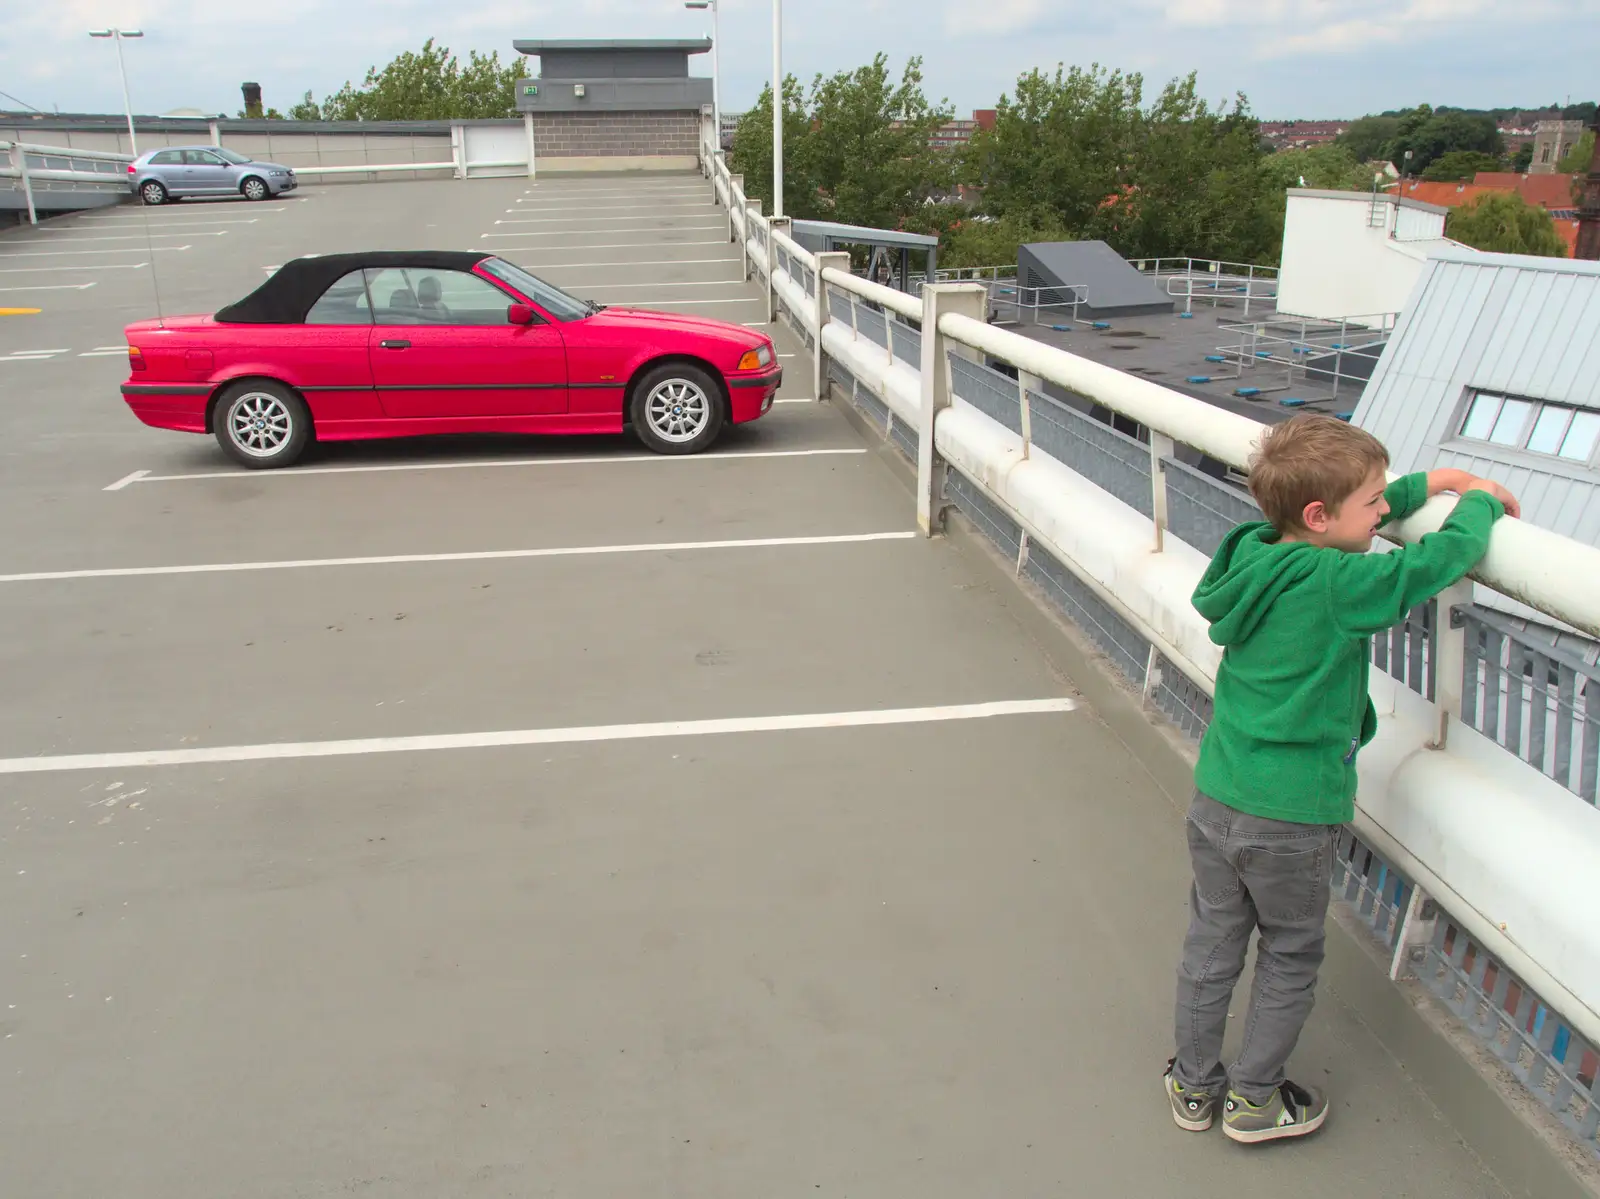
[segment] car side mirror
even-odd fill
[[[515,325],[533,325],[536,321],[536,315],[530,305],[515,303],[508,307],[508,322]]]

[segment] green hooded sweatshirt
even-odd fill
[[[1195,609],[1210,623],[1210,638],[1225,649],[1216,679],[1214,716],[1202,743],[1196,774],[1197,790],[1241,812],[1294,823],[1339,824],[1351,821],[1357,784],[1356,754],[1376,733],[1376,715],[1368,695],[1369,637],[1401,622],[1410,610],[1466,575],[1486,552],[1493,523],[1505,510],[1488,492],[1463,494],[1439,531],[1387,553],[1355,553],[1282,540],[1270,523],[1254,522],[1235,527],[1225,538],[1192,598]],[[1384,493],[1391,510],[1384,523],[1405,518],[1427,502],[1427,476],[1416,472],[1393,481]]]

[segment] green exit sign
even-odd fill
[[[524,86],[523,93],[526,96],[538,96],[538,85],[529,84]]]

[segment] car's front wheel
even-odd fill
[[[148,180],[140,186],[140,195],[144,204],[152,206],[158,206],[166,203],[169,197],[168,192],[163,184],[155,180]]]
[[[253,469],[267,469],[288,466],[300,457],[313,433],[311,416],[303,400],[289,388],[276,382],[262,380],[239,383],[229,388],[218,400],[213,419],[214,433],[223,450],[243,466]]]
[[[667,363],[646,373],[634,388],[630,408],[630,420],[635,432],[649,449],[666,454],[691,454],[705,449],[715,441],[725,421],[725,408],[720,387],[705,369],[686,363]]]
[[[268,198],[269,189],[266,183],[259,178],[251,176],[244,179],[241,184],[240,191],[246,199],[252,201],[260,201]]]

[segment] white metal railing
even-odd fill
[[[1208,557],[1167,532],[1167,467],[1179,442],[1244,472],[1265,426],[1162,386],[986,323],[985,288],[959,283],[925,287],[920,299],[851,275],[846,255],[810,255],[753,210],[710,137],[702,137],[702,166],[745,256],[747,274],[766,285],[774,318],[785,317],[812,346],[818,400],[826,397],[824,360],[837,364],[916,445],[918,523],[932,533],[943,515],[943,471],[953,468],[1022,530],[1024,556],[1030,541],[1046,550],[1151,646],[1145,692],[1162,656],[1209,695],[1221,656],[1190,600]],[[1591,918],[1600,905],[1600,879],[1591,870],[1550,869],[1551,846],[1561,846],[1563,862],[1600,856],[1600,824],[1589,806],[1461,721],[1464,632],[1439,619],[1434,700],[1374,671],[1371,693],[1380,715],[1380,733],[1362,755],[1354,832],[1415,885],[1404,928],[1396,936],[1394,971],[1416,942],[1411,917],[1428,897],[1594,1045],[1600,1045],[1600,927]],[[1473,578],[1590,635],[1600,636],[1600,550],[1508,517],[1498,522]],[[1150,515],[1130,507],[1031,444],[1029,403],[1048,383],[1132,420],[1148,431]],[[951,361],[989,358],[1014,369],[1021,436],[963,399]],[[1413,542],[1441,527],[1454,502],[1441,496],[1383,532],[1391,540]],[[863,335],[862,315],[868,309],[901,317],[916,330],[917,366],[894,351],[896,321],[886,320],[886,346]],[[1440,613],[1471,599],[1471,584],[1464,582],[1438,599]],[[801,265],[800,278],[781,267],[781,258]]]
[[[122,168],[132,161],[131,157],[114,153],[44,145],[32,143],[0,141],[0,178],[18,179],[21,183],[30,223],[37,224],[37,213],[33,188],[33,181],[126,187],[126,176],[122,170],[78,169],[72,166],[57,168],[44,165],[29,165],[29,157],[66,160],[70,164],[79,161],[92,164],[104,163]]]

